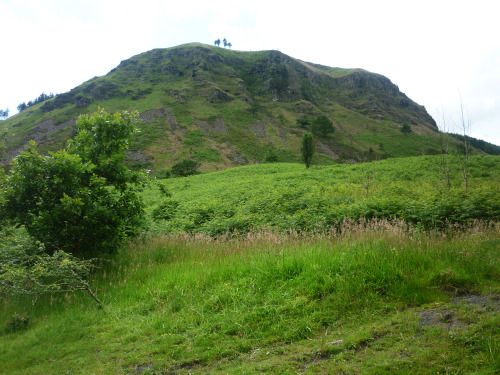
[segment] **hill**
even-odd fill
[[[34,139],[44,150],[59,149],[74,132],[75,119],[80,113],[92,113],[100,106],[108,111],[139,110],[143,121],[141,133],[131,152],[131,162],[138,167],[145,167],[158,171],[184,159],[193,159],[202,164],[202,169],[208,171],[261,162],[268,151],[273,150],[278,156],[278,161],[291,162],[299,160],[300,139],[310,122],[323,114],[333,122],[335,134],[316,138],[320,164],[353,159],[370,159],[394,156],[408,156],[435,153],[441,149],[436,124],[423,107],[412,101],[386,77],[360,69],[344,69],[327,67],[298,60],[277,51],[241,52],[195,43],[165,49],[156,49],[125,60],[103,77],[95,77],[69,91],[30,106],[18,114],[0,123],[0,127],[8,131],[6,161],[16,155],[30,139]],[[411,134],[403,134],[400,129],[403,125],[411,127]]]

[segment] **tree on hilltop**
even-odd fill
[[[24,102],[21,103],[17,106],[17,110],[20,112],[26,109],[27,107],[28,109],[28,105]]]
[[[214,45],[220,47],[221,40],[219,39],[221,38],[218,39],[214,41]]]
[[[224,37],[223,42],[224,47],[227,47],[228,43],[227,39],[225,38]]]

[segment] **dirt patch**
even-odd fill
[[[256,137],[261,138],[267,138],[267,136],[266,125],[262,122],[257,122],[259,123],[249,125],[250,130],[254,133]]]
[[[227,156],[230,161],[235,164],[240,165],[245,165],[248,163],[247,162],[241,153],[235,150],[232,146],[228,146],[227,149],[229,150],[230,154]]]
[[[139,163],[145,164],[154,162],[154,158],[153,158],[143,151],[141,150],[128,150],[127,160]]]
[[[467,295],[457,296],[452,299],[451,303],[455,305],[460,305],[473,306],[476,308],[483,309],[491,311],[496,311],[494,312],[500,311],[500,296],[493,295],[493,296],[468,295]]]
[[[332,150],[329,146],[325,144],[320,141],[316,140],[317,150],[318,148],[318,153],[327,155],[333,159],[339,159],[339,155]]]
[[[153,121],[159,118],[163,118],[166,117],[168,109],[164,108],[156,108],[158,109],[153,109],[146,111],[140,113],[139,115],[140,121],[141,119],[144,123],[148,123]]]
[[[427,309],[419,312],[420,317],[419,324],[420,327],[433,326],[437,326],[447,330],[452,330],[458,328],[465,327],[467,324],[459,320],[455,312],[447,309],[440,310],[434,309]],[[451,301],[451,305],[468,306],[477,309],[496,312],[500,310],[500,296],[463,295],[454,297]]]
[[[444,310],[440,311],[436,310],[425,310],[420,313],[419,327],[433,326],[437,326],[443,328],[447,330],[451,330],[465,326],[465,324],[461,322],[457,319],[456,314],[448,310]]]
[[[29,140],[33,140],[39,145],[43,145],[43,142],[53,133],[62,129],[69,127],[75,126],[77,120],[72,119],[59,124],[54,123],[53,119],[48,119],[37,124],[29,135]],[[5,160],[10,160],[17,156],[20,152],[24,151],[25,147],[30,142],[26,142],[26,143],[19,147],[8,152],[6,156]]]
[[[223,119],[219,118],[217,118],[213,124],[209,124],[208,122],[201,120],[196,120],[196,121],[198,125],[201,129],[203,131],[207,134],[210,132],[214,132],[220,134],[226,134],[228,133],[228,129],[226,124]]]
[[[167,124],[169,125],[171,134],[173,135],[177,130],[179,131],[184,135],[186,129],[179,124],[176,118],[173,114],[168,113],[166,116]]]

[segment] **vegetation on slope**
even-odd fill
[[[490,155],[500,155],[500,146],[496,145],[486,142],[483,140],[468,136],[466,136],[467,141],[468,141],[471,146],[486,153]],[[462,142],[464,142],[464,135],[457,134],[451,133],[447,133],[451,136],[461,141]]]
[[[499,287],[499,157],[472,156],[468,194],[464,194],[458,160],[452,160],[451,188],[442,182],[439,156],[417,158],[391,159],[367,164],[304,167],[298,164],[272,164],[248,166],[215,173],[156,181],[142,193],[151,217],[148,233],[120,248],[119,253],[102,260],[90,276],[88,287],[102,303],[103,310],[83,291],[41,296],[34,305],[32,299],[0,299],[0,317],[6,324],[0,331],[0,371],[11,374],[110,373],[164,374],[169,373],[337,373],[421,373],[470,372],[494,373],[499,370]],[[1,243],[0,248],[28,242],[22,228],[2,234],[13,237]]]
[[[249,166],[208,174],[176,179],[159,180],[143,193],[154,222],[150,226],[153,231],[171,233],[186,232],[200,232],[213,235],[229,232],[247,231],[256,228],[269,227],[281,230],[310,231],[319,231],[335,227],[345,219],[398,218],[419,226],[430,228],[443,225],[448,222],[465,224],[476,219],[500,220],[500,158],[491,156],[473,156],[470,161],[469,193],[465,194],[460,168],[461,159],[457,157],[451,158],[451,189],[447,188],[443,179],[441,155],[411,158],[391,159],[376,162],[347,165],[315,166],[307,169],[302,164],[266,164]]]

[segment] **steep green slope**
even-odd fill
[[[158,170],[166,168],[183,159],[190,158],[201,162],[204,170],[213,170],[238,165],[261,162],[268,149],[275,149],[280,161],[299,161],[300,138],[307,129],[299,126],[296,119],[311,120],[320,115],[325,115],[332,120],[335,130],[333,136],[316,139],[321,163],[329,163],[336,160],[415,155],[438,152],[439,144],[435,122],[422,107],[412,101],[385,77],[359,69],[344,69],[327,67],[294,59],[278,51],[240,52],[199,44],[189,44],[171,48],[152,50],[123,61],[105,76],[94,78],[69,91],[25,110],[0,124],[9,133],[7,159],[14,157],[29,139],[34,139],[46,150],[59,148],[74,131],[74,120],[79,114],[94,112],[99,105],[109,111],[136,109],[141,112],[143,130],[134,147],[131,158],[137,165]],[[411,125],[412,133],[404,135],[400,130],[403,124]]]

